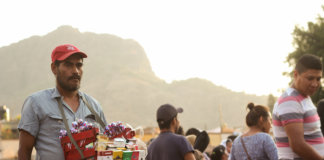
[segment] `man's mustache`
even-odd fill
[[[70,80],[76,79],[80,80],[81,78],[82,77],[78,75],[74,75],[68,78]]]

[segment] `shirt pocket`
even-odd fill
[[[53,135],[58,137],[60,134],[60,130],[68,130],[65,127],[62,116],[53,114],[51,114],[48,116],[48,120],[46,124],[44,124],[45,130],[46,130]]]

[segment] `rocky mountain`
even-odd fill
[[[168,103],[172,104],[177,107],[181,107],[185,110],[179,117],[182,125],[185,129],[191,127],[196,127],[204,129],[214,128],[220,125],[220,121],[221,117],[228,125],[233,127],[244,125],[244,119],[246,112],[245,108],[248,102],[253,102],[257,104],[266,104],[267,97],[244,94],[231,91],[223,87],[215,85],[207,80],[196,78],[168,83],[156,76],[152,70],[150,63],[142,46],[134,40],[130,39],[123,39],[117,36],[108,34],[99,34],[87,32],[82,33],[77,29],[70,26],[62,26],[44,36],[34,36],[0,48],[0,73],[1,77],[0,86],[0,104],[6,104],[11,110],[11,115],[14,116],[20,114],[22,104],[27,96],[34,92],[43,89],[55,87],[55,80],[50,69],[50,55],[53,48],[58,45],[67,43],[76,45],[81,50],[87,53],[89,57],[84,60],[84,73],[81,87],[81,91],[85,92],[96,98],[101,104],[106,116],[108,122],[119,121],[125,122],[133,126],[157,126],[155,119],[155,114],[157,109],[161,104]]]

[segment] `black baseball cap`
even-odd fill
[[[162,105],[158,108],[157,113],[157,119],[158,123],[161,123],[162,124],[170,120],[175,117],[178,113],[182,113],[183,111],[183,109],[181,108],[176,108],[173,106],[169,104],[166,104]]]

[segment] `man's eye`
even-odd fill
[[[78,68],[82,67],[83,65],[84,64],[80,63],[76,65]]]

